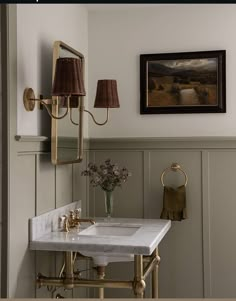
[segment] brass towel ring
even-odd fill
[[[160,179],[163,187],[165,186],[164,183],[163,178],[164,180],[164,176],[167,172],[172,171],[176,171],[174,172],[178,171],[182,172],[185,178],[185,182],[184,186],[186,186],[188,181],[188,179],[187,174],[183,171],[178,163],[172,163],[171,167],[167,168],[162,172],[161,177]]]

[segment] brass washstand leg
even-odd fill
[[[136,298],[143,298],[144,291],[146,286],[145,282],[143,279],[143,256],[141,255],[135,255],[134,258],[134,279],[133,288]]]
[[[102,280],[103,279],[105,278],[105,266],[97,266],[97,273],[98,279]],[[101,287],[99,289],[99,297],[100,299],[104,299],[104,289],[105,288]]]
[[[65,272],[64,287],[68,289],[70,289],[74,288],[73,279],[74,281],[74,274],[73,267],[74,263],[73,256],[73,252],[69,252],[69,251],[64,253],[65,259]]]
[[[152,298],[158,298],[158,279],[159,281],[158,276],[158,268],[160,260],[160,258],[158,254],[158,249],[155,249],[153,253],[153,256],[157,258],[157,263],[153,269],[152,274]]]

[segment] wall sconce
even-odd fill
[[[44,99],[41,94],[40,99],[36,99],[34,92],[32,88],[26,88],[24,91],[23,101],[25,109],[28,111],[33,111],[35,106],[35,102],[37,101],[45,107],[51,117],[57,119],[61,119],[65,117],[72,108],[79,107],[79,101],[74,96],[86,96],[82,74],[82,70],[81,61],[76,58],[58,58],[56,64],[56,68],[52,91],[52,96],[63,96],[66,100],[66,112],[61,116],[54,116],[50,110],[48,106],[53,104],[53,99]],[[94,106],[96,108],[107,108],[107,117],[105,122],[101,123],[97,122],[91,112],[82,108],[85,112],[89,113],[93,120],[97,125],[103,125],[107,123],[108,119],[108,112],[109,108],[116,108],[120,107],[119,103],[116,80],[110,80],[107,79],[103,80],[98,80],[96,96]],[[64,106],[64,101],[62,97],[62,102],[62,106]],[[78,124],[71,120],[73,124],[78,125]],[[57,102],[59,101],[57,97]]]
[[[26,88],[24,91],[23,100],[24,106],[27,111],[33,111],[37,101],[45,107],[49,115],[54,119],[64,119],[69,113],[69,117],[72,124],[77,125],[82,128],[84,124],[81,122],[77,123],[73,121],[72,112],[72,108],[78,108],[80,112],[80,119],[83,120],[82,116],[83,112],[87,112],[92,118],[97,125],[103,125],[108,122],[109,114],[109,108],[116,108],[120,107],[119,103],[116,80],[106,79],[102,80],[98,80],[96,95],[94,106],[96,108],[107,108],[106,120],[104,122],[100,123],[96,121],[94,115],[89,111],[84,108],[83,102],[79,98],[86,95],[82,72],[82,64],[80,59],[71,57],[64,57],[56,59],[56,65],[55,74],[52,87],[52,96],[57,96],[50,99],[44,99],[42,95],[37,99],[32,88]],[[57,105],[62,108],[66,108],[66,111],[60,117],[52,113],[52,108],[50,111],[50,106]],[[82,141],[79,142],[80,154],[82,151]],[[82,162],[82,155],[80,160]]]

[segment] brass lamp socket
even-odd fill
[[[35,107],[35,96],[34,92],[32,88],[27,88],[24,90],[23,99],[24,106],[26,110],[27,111],[33,111]]]

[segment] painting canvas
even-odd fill
[[[197,52],[166,54],[142,55],[140,57],[140,70],[141,104],[141,113],[192,113],[225,112],[225,51]]]

